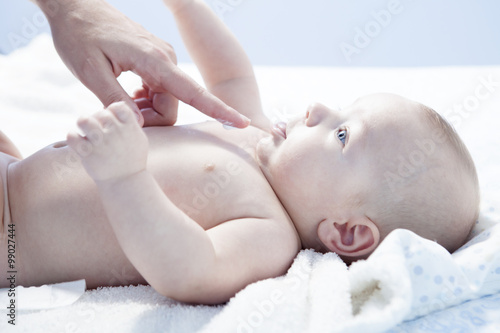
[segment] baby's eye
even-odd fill
[[[344,146],[346,141],[347,135],[347,130],[345,129],[341,129],[337,132],[337,136],[339,140],[343,143]]]

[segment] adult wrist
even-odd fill
[[[84,6],[87,7],[92,6],[97,2],[102,2],[102,0],[30,0],[34,3],[40,8],[50,22],[53,19],[62,15],[66,15],[71,12],[75,11]]]

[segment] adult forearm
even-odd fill
[[[196,289],[198,283],[214,261],[214,250],[211,242],[205,230],[181,211],[167,198],[150,173],[146,170],[118,181],[97,183],[100,195],[110,223],[121,246],[128,258],[143,276],[157,291],[168,296],[180,298],[183,293]]]

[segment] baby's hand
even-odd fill
[[[154,126],[170,126],[174,125],[177,119],[178,107],[178,98],[167,92],[155,92],[151,90],[147,84],[143,81],[143,86],[135,91],[132,97],[140,111],[144,120],[143,127]]]
[[[140,127],[132,110],[124,102],[112,103],[108,108],[89,117],[81,117],[77,123],[85,136],[81,136],[75,132],[68,133],[67,138],[68,145],[81,157],[83,165],[90,176],[97,182],[122,178],[145,170],[148,150],[148,141],[146,135]]]

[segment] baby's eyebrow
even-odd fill
[[[359,148],[357,149],[359,149],[363,152],[367,149],[369,132],[370,132],[370,126],[368,126],[367,120],[361,119],[361,126],[358,131],[359,133],[357,134],[358,138],[356,141]]]

